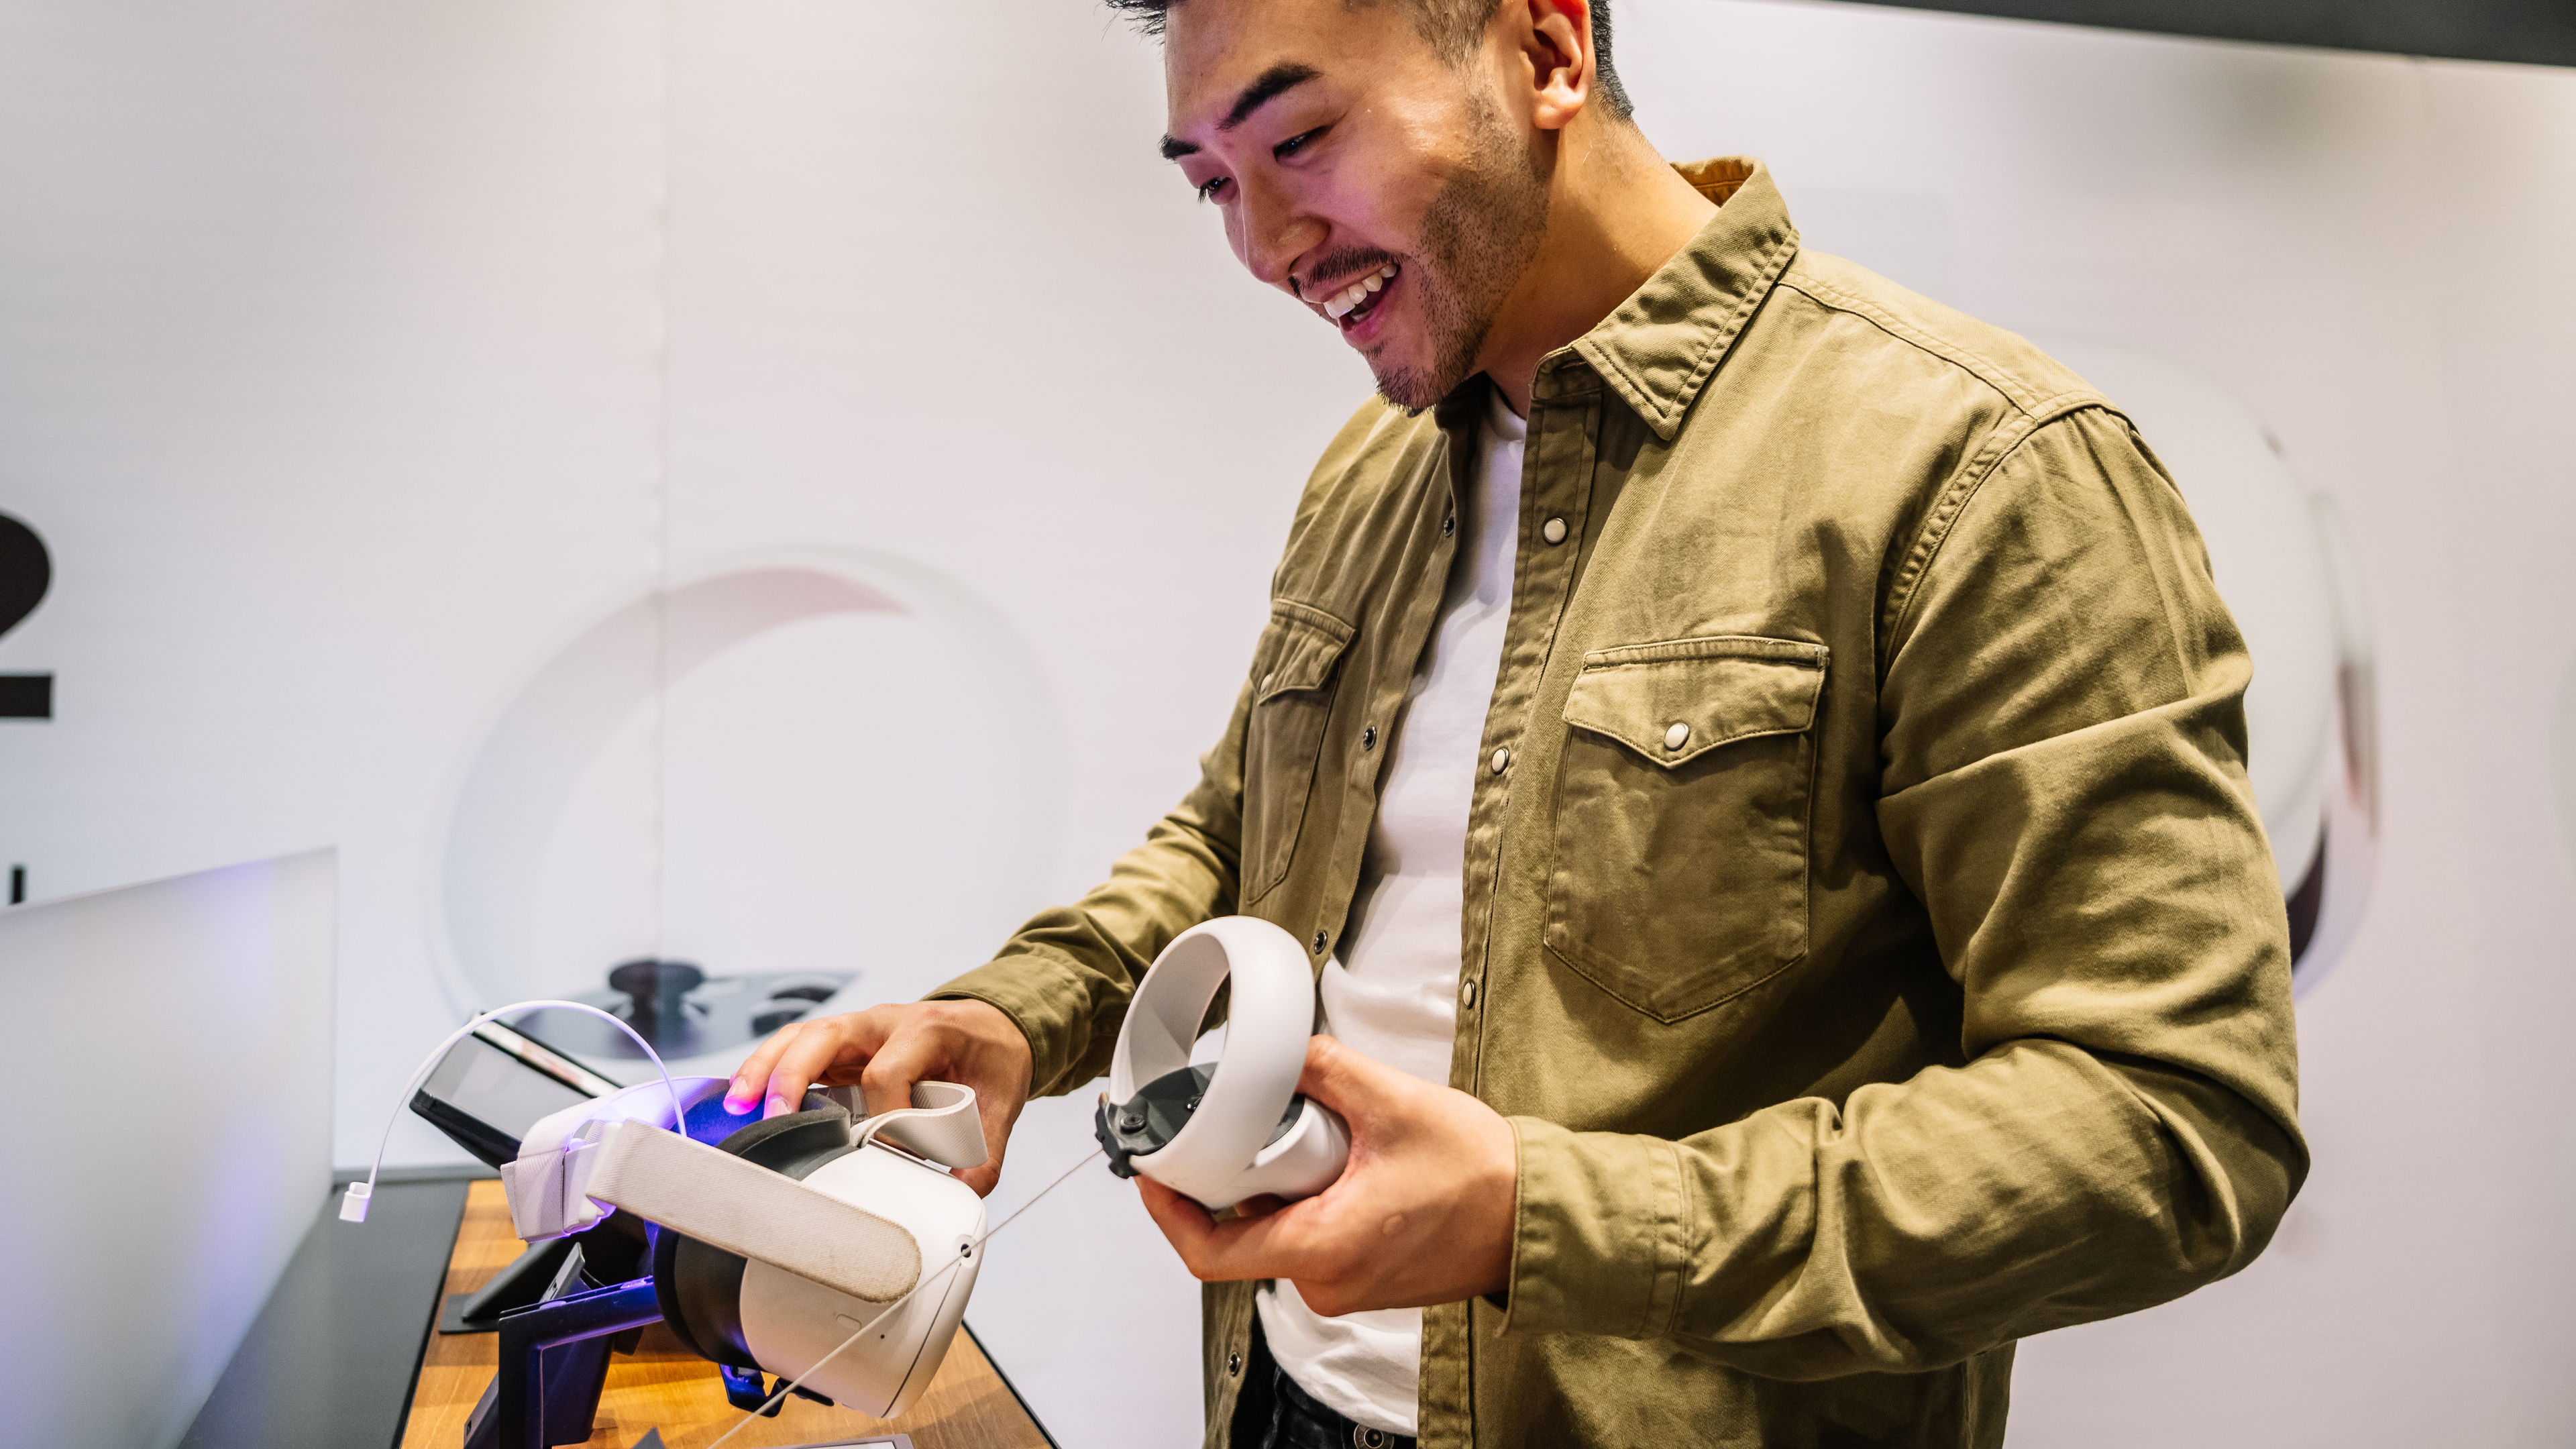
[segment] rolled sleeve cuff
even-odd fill
[[[992,1005],[1011,1018],[1026,1038],[1032,1051],[1031,1096],[1046,1096],[1080,1084],[1062,1080],[1089,1055],[1093,1020],[1093,995],[1080,968],[1046,952],[1028,951],[1000,957],[933,990],[924,999],[974,999]]]
[[[1659,1138],[1615,1133],[1577,1133],[1535,1118],[1513,1117],[1518,1156],[1513,1254],[1503,1332],[1578,1333],[1631,1338],[1659,1337],[1673,1321],[1683,1274],[1690,1206],[1678,1145]]]

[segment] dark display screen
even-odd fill
[[[448,1052],[412,1100],[413,1109],[487,1164],[497,1166],[514,1158],[524,1133],[539,1120],[566,1107],[614,1092],[617,1084],[497,1023],[488,1023]]]

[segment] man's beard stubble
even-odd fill
[[[1432,352],[1430,365],[1373,369],[1382,397],[1415,415],[1435,404],[1468,378],[1500,307],[1535,256],[1544,233],[1549,207],[1546,168],[1541,158],[1527,152],[1493,105],[1478,104],[1474,159],[1447,181],[1424,215],[1420,256],[1405,270],[1414,281]]]

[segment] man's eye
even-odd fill
[[[1302,150],[1311,142],[1321,137],[1329,127],[1320,127],[1291,137],[1274,147],[1274,158],[1284,160]]]
[[[1213,201],[1226,180],[1222,176],[1205,181],[1195,189],[1198,200],[1205,202]]]

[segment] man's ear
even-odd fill
[[[1593,73],[1591,0],[1509,0],[1527,13],[1527,28],[1519,38],[1533,93],[1532,124],[1543,130],[1563,130],[1588,104]]]

